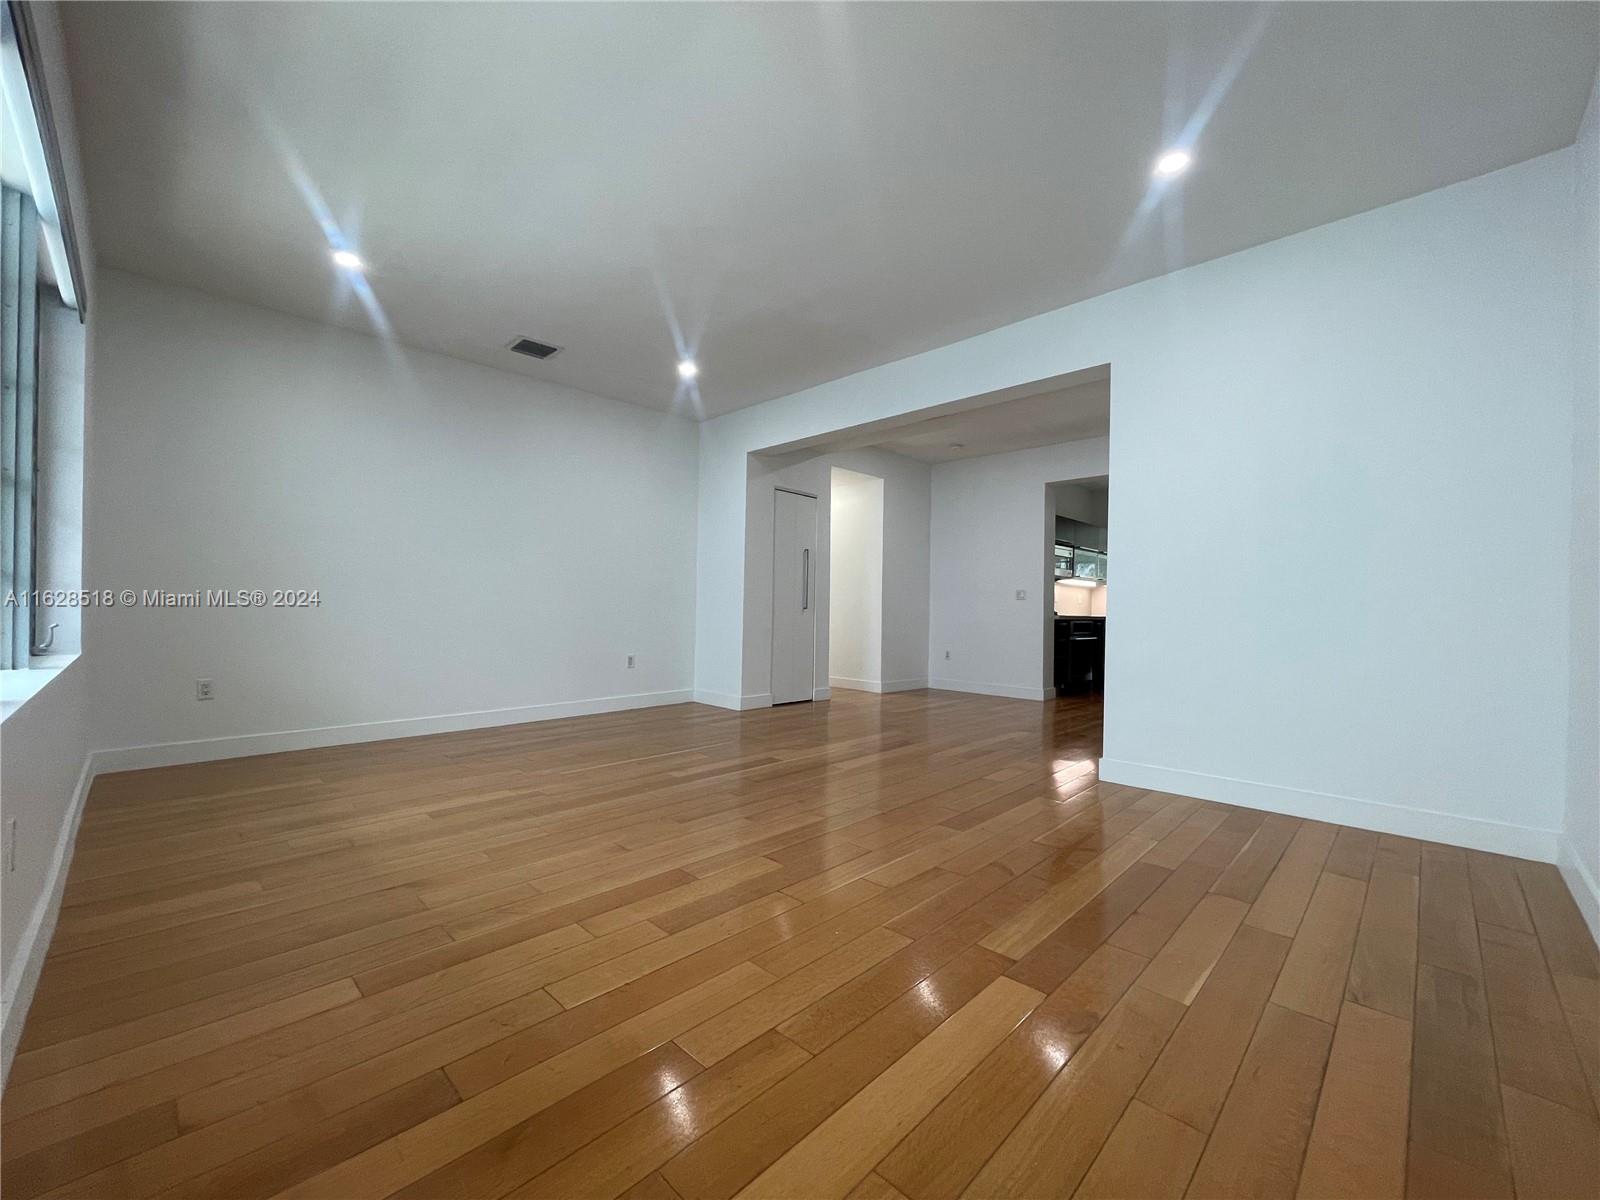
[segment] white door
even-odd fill
[[[773,605],[771,687],[774,704],[813,700],[816,626],[817,524],[817,498],[783,490],[775,491]]]

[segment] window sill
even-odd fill
[[[0,723],[8,720],[30,700],[41,693],[80,657],[75,654],[57,654],[33,658],[30,668],[0,671]]]

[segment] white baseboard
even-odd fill
[[[928,686],[926,678],[888,681],[868,680],[838,676],[834,676],[829,678],[831,687],[875,693],[889,693],[922,689]]]
[[[95,774],[173,765],[502,726],[690,702],[692,694],[685,690],[602,697],[591,699],[441,715],[109,749],[96,752],[91,758]]]
[[[1034,701],[1044,701],[1051,694],[1041,687],[1030,688],[999,684],[982,683],[940,678],[932,678],[924,685],[933,689],[963,692],[982,695]]]
[[[1099,777],[1106,782],[1166,792],[1255,809],[1547,862],[1556,862],[1560,832],[1380,802],[1139,763],[1102,758]]]
[[[813,701],[821,701],[830,699],[832,690],[830,687],[813,688]]]
[[[7,1078],[21,1038],[25,1021],[59,915],[71,855],[93,777],[92,755],[86,757],[57,840],[49,867],[46,885],[35,904],[10,962],[5,966],[4,993],[0,997],[0,1087]]]
[[[692,695],[692,701],[734,711],[741,711],[772,706],[772,697],[768,694],[756,694],[740,695],[696,689]]]
[[[1600,883],[1590,871],[1570,838],[1561,836],[1557,864],[1566,883],[1593,937],[1600,944]]]

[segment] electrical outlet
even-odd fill
[[[626,659],[626,663],[627,669],[635,669],[635,655],[629,654]]]
[[[1027,593],[1025,589],[1017,589],[1015,593],[1015,598],[1019,601],[1025,601],[1027,598]]]
[[[195,697],[197,701],[208,701],[214,698],[214,685],[211,679],[198,679],[195,683]]]
[[[9,873],[15,870],[17,864],[18,818],[13,817],[8,820],[7,825],[6,869]]]

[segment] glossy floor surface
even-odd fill
[[[942,693],[841,694],[833,702],[738,714],[688,706],[103,777],[89,802],[57,933],[3,1103],[4,1195],[98,1197],[684,1197],[1177,1197],[1596,1196],[1600,978],[1595,947],[1553,867],[1095,782],[1100,709],[1089,699],[1036,704]]]

